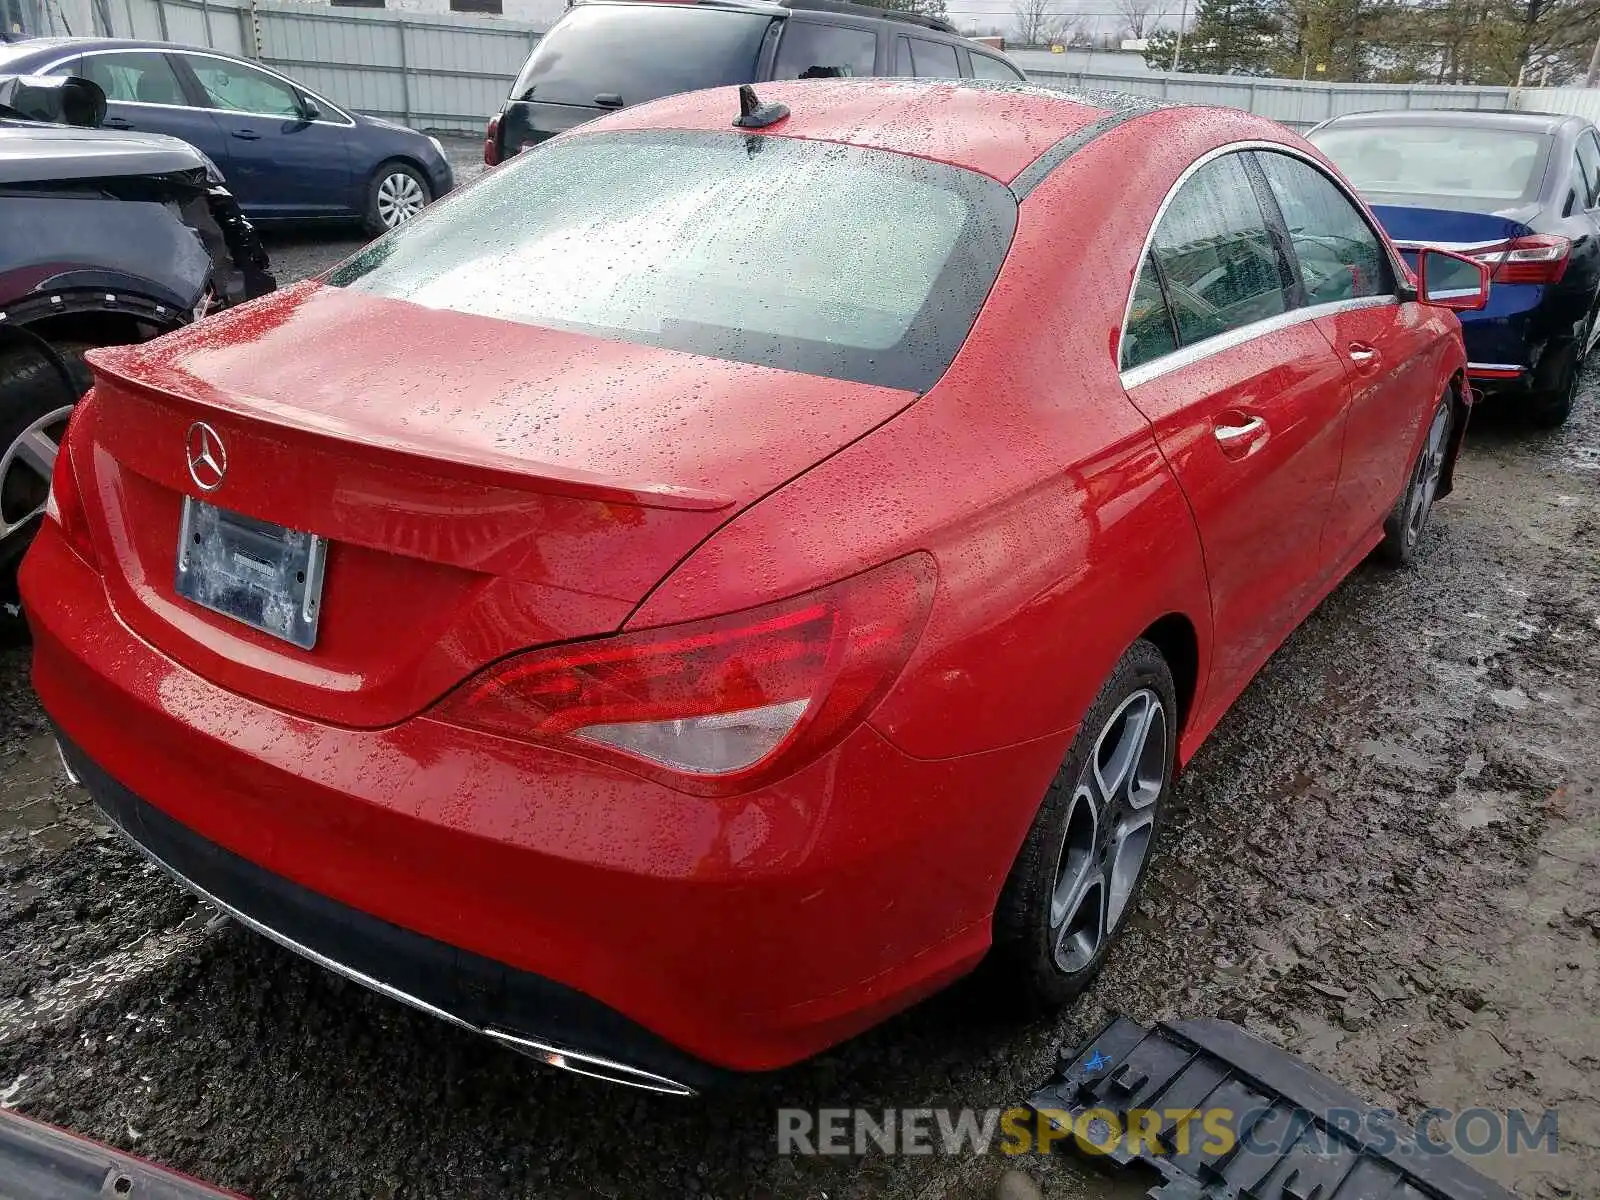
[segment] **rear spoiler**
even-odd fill
[[[7,1200],[101,1200],[105,1197],[126,1196],[143,1200],[243,1200],[234,1193],[227,1192],[10,1111],[0,1110],[0,1177]]]
[[[139,346],[96,348],[87,358],[97,380],[110,382],[114,389],[168,407],[176,405],[193,412],[193,419],[203,419],[207,408],[280,432],[293,444],[296,439],[316,439],[359,446],[366,455],[381,460],[391,469],[439,476],[522,491],[648,509],[712,512],[730,508],[735,501],[727,495],[666,482],[629,479],[496,454],[453,454],[408,445],[327,418],[313,424],[294,419],[266,402],[225,394],[178,370],[153,368],[141,360]]]

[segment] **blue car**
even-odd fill
[[[1600,141],[1591,123],[1576,117],[1526,113],[1395,111],[1334,118],[1307,135],[1351,179],[1415,270],[1417,249],[1426,244],[1470,255],[1491,266],[1493,283],[1489,305],[1482,311],[1461,313],[1470,376],[1480,390],[1518,404],[1532,423],[1552,428],[1570,416],[1581,368],[1599,332],[1596,316],[1600,300]]]
[[[82,76],[101,86],[108,100],[104,128],[171,134],[195,146],[217,164],[246,215],[253,220],[359,219],[374,236],[403,222],[453,186],[452,170],[438,141],[405,127],[343,109],[287,77],[252,62],[210,50],[150,42],[96,38],[42,38],[0,46],[0,73]]]

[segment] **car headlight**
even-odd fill
[[[215,162],[202,151],[195,148],[196,152],[203,161],[208,170],[208,182],[215,184],[221,184],[226,182],[225,177]]]

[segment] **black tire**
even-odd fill
[[[8,340],[0,357],[0,464],[4,464],[11,445],[41,418],[73,402],[86,390],[92,378],[82,356],[92,344],[65,340],[51,343],[76,382],[76,393],[69,396],[55,364],[31,345]],[[8,537],[0,536],[0,643],[16,641],[25,629],[17,606],[16,571],[36,523],[31,522]],[[47,484],[19,470],[0,473],[0,533],[43,502]]]
[[[1553,429],[1563,426],[1571,415],[1585,357],[1581,343],[1573,342],[1546,353],[1525,410],[1528,422],[1536,428]]]
[[[1390,567],[1408,567],[1414,562],[1417,549],[1437,498],[1437,490],[1448,455],[1455,418],[1453,395],[1448,389],[1431,414],[1427,434],[1407,479],[1406,486],[1384,523],[1384,537],[1377,551],[1378,559]]]
[[[387,232],[433,201],[432,187],[423,173],[405,162],[391,160],[380,165],[369,180],[363,222],[366,233],[375,237]],[[415,210],[393,222],[386,218],[385,187],[392,181],[394,187],[403,189],[407,180],[420,192],[421,202]]]
[[[1094,701],[1031,826],[1003,888],[994,919],[994,941],[988,969],[1009,994],[1032,1007],[1053,1008],[1072,1000],[1089,985],[1136,904],[1160,835],[1175,773],[1178,709],[1171,670],[1157,647],[1140,639],[1122,657]],[[1072,912],[1056,914],[1058,886],[1073,868],[1069,839],[1082,846],[1083,804],[1095,804],[1100,791],[1090,764],[1126,731],[1130,705],[1150,704],[1149,696],[1160,706],[1162,745],[1158,750],[1145,743],[1129,779],[1149,780],[1148,765],[1159,762],[1162,776],[1151,800],[1128,813],[1147,815],[1141,859],[1121,877],[1131,878],[1114,913],[1108,911],[1114,872],[1100,864],[1100,935],[1092,953],[1069,937],[1071,962],[1058,955],[1057,927],[1072,928]],[[1116,823],[1114,818],[1095,830],[1098,842]],[[1095,866],[1085,868],[1092,888]],[[1094,903],[1086,894],[1084,909]]]

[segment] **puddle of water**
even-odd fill
[[[14,1108],[20,1096],[24,1082],[27,1078],[27,1073],[20,1075],[6,1087],[0,1090],[0,1110],[6,1110]]]
[[[1571,448],[1564,460],[1564,464],[1575,469],[1584,470],[1600,470],[1600,448],[1581,446]]]
[[[1504,690],[1492,690],[1487,693],[1488,700],[1500,707],[1515,711],[1524,711],[1531,707],[1531,701],[1527,694],[1520,688],[1513,688]]]
[[[39,1026],[57,1021],[100,1000],[114,987],[157,970],[199,945],[212,911],[202,904],[179,924],[164,932],[155,932],[69,976],[15,1000],[0,1005],[0,1043],[14,1039]]]
[[[1517,799],[1512,793],[1486,791],[1482,792],[1458,792],[1455,798],[1456,805],[1455,818],[1464,829],[1473,830],[1501,823],[1506,819],[1505,812],[1507,804]]]
[[[1375,739],[1365,739],[1358,744],[1358,753],[1389,766],[1424,773],[1431,771],[1437,765],[1434,761],[1414,748],[1397,742]]]

